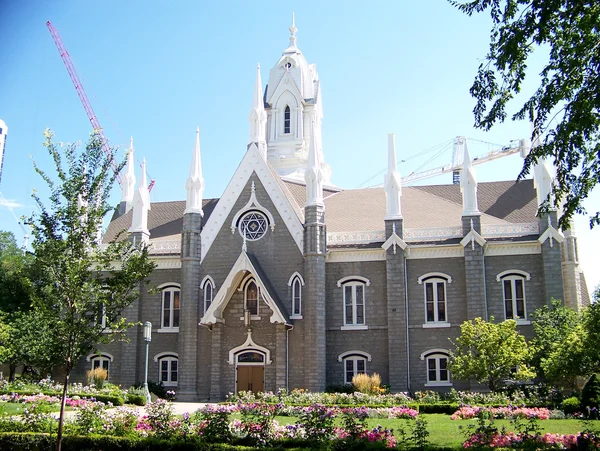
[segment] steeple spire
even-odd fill
[[[267,156],[266,149],[266,140],[265,136],[266,132],[266,127],[267,115],[265,111],[262,90],[262,84],[260,70],[260,64],[257,65],[257,73],[254,93],[253,102],[249,117],[250,125],[250,139],[249,143],[256,143],[265,161]]]
[[[533,165],[533,178],[537,196],[538,207],[542,205],[546,200],[550,200],[550,207],[553,208],[552,199],[549,199],[552,189],[553,180],[554,180],[553,172],[546,158],[541,158]],[[541,145],[540,142],[539,130],[535,126],[533,122],[532,125],[533,135],[532,150]]]
[[[127,213],[132,207],[135,189],[135,185],[136,181],[134,163],[134,153],[133,136],[130,139],[130,145],[127,156],[127,162],[126,171],[122,181],[122,195],[121,202],[125,204],[125,209],[122,213]]]
[[[323,188],[323,177],[320,160],[319,159],[319,149],[317,149],[315,135],[315,124],[313,120],[311,127],[311,136],[308,159],[307,169],[305,173],[306,191],[306,206],[319,205],[323,205],[323,196],[322,192]]]
[[[478,216],[482,213],[478,210],[477,191],[477,182],[475,172],[470,157],[466,140],[463,143],[464,148],[463,159],[463,167],[460,178],[460,184],[463,202],[463,216]]]
[[[289,47],[292,48],[296,48],[296,32],[298,31],[295,25],[295,15],[296,14],[292,13],[292,24],[289,30],[291,34],[290,39]]]
[[[150,234],[148,228],[148,212],[151,208],[150,203],[150,197],[147,180],[146,171],[146,162],[144,157],[142,164],[142,179],[134,195],[133,204],[132,224],[129,230],[131,233],[140,232],[148,237]]]
[[[395,143],[395,134],[388,134],[388,170],[384,180],[384,184],[386,196],[386,220],[402,218],[401,209],[401,180],[400,175],[397,169]]]
[[[183,214],[190,213],[198,213],[203,216],[202,201],[204,186],[204,180],[202,175],[202,171],[200,149],[200,145],[199,126],[196,131],[196,140],[191,164],[190,169],[189,176],[186,182],[187,197],[186,202],[186,208]]]

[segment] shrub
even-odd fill
[[[165,400],[160,399],[155,402],[149,404],[146,408],[146,421],[156,436],[165,438],[171,436],[174,431],[170,424],[174,417],[173,406]]]
[[[565,413],[566,414],[571,415],[577,412],[581,412],[581,404],[578,398],[574,396],[573,397],[565,398],[561,404],[561,408]]]
[[[128,404],[132,404],[138,406],[145,406],[147,401],[146,397],[147,396],[133,393],[128,393],[126,399],[126,403]]]
[[[589,410],[594,408],[596,412],[600,406],[600,379],[597,374],[593,374],[586,383],[582,390],[581,397],[581,403],[583,407]]]
[[[200,424],[200,434],[208,443],[229,443],[232,439],[232,434],[229,425],[229,418],[232,410],[232,406],[214,405],[209,404],[197,411],[195,415],[196,419]]]
[[[356,390],[362,393],[373,395],[383,393],[384,391],[381,387],[381,377],[377,372],[372,375],[362,374],[356,374],[352,379],[352,384]]]
[[[92,384],[93,383],[98,389],[102,389],[104,384],[108,377],[108,371],[101,367],[97,367],[87,371],[88,383]]]
[[[311,441],[317,442],[321,441],[325,442],[333,438],[334,428],[334,423],[335,411],[332,409],[320,404],[315,404],[300,411],[298,424],[303,427],[306,433],[306,438]]]

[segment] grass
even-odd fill
[[[22,403],[18,403],[0,402],[0,414],[5,413],[11,415],[19,415],[23,413],[23,409],[27,407],[27,404]],[[60,411],[60,404],[56,403],[57,404],[46,404],[47,410],[49,412],[56,412]],[[66,410],[72,410],[72,408],[67,405]]]
[[[475,424],[477,420],[451,420],[450,415],[440,414],[421,414],[419,417],[427,420],[427,429],[430,433],[429,440],[432,445],[448,447],[460,447],[465,439],[464,432],[466,427],[470,424]],[[581,431],[584,427],[581,421],[573,419],[557,420],[539,420],[538,423],[542,433],[567,434],[576,434]],[[368,419],[367,423],[370,428],[381,426],[395,431],[396,435],[399,428],[403,427],[408,433],[411,420],[391,419]],[[276,419],[281,425],[294,424],[299,420],[295,417],[277,416]],[[511,424],[510,420],[496,420],[494,424],[500,429],[505,426],[507,431],[514,431]]]

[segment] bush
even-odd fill
[[[596,412],[600,406],[600,379],[597,374],[593,374],[586,383],[582,390],[581,397],[581,403],[584,408],[588,409],[596,409]]]
[[[102,389],[104,384],[108,377],[108,371],[101,367],[97,367],[87,371],[88,383],[90,384],[94,384],[98,389]]]
[[[573,397],[565,398],[561,404],[561,408],[565,413],[566,414],[571,415],[577,412],[581,412],[581,404],[578,398],[574,396]]]
[[[419,404],[417,409],[419,413],[432,414],[443,414],[452,415],[459,407],[459,403],[449,403],[439,402],[441,403],[429,404]]]
[[[147,401],[146,397],[147,396],[134,393],[128,393],[126,399],[126,403],[128,404],[132,404],[138,406],[145,406]]]
[[[362,374],[356,374],[352,379],[352,384],[356,391],[363,393],[372,395],[376,394],[380,394],[384,391],[381,387],[381,377],[377,372],[372,375]]]

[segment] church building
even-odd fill
[[[547,161],[536,164],[531,180],[478,183],[465,142],[460,143],[464,161],[459,184],[403,187],[397,167],[394,135],[388,137],[388,168],[381,187],[345,190],[333,185],[322,142],[322,93],[316,66],[308,63],[296,42],[296,28],[292,24],[289,45],[270,71],[264,93],[259,66],[250,116],[250,138],[239,165],[219,199],[205,199],[199,131],[196,135],[184,201],[150,202],[144,164],[140,183],[136,184],[132,144],[122,185],[122,201],[103,238],[106,243],[125,230],[134,242],[146,244],[156,265],[150,286],[143,286],[139,299],[123,312],[128,321],[153,323],[148,378],[176,391],[178,401],[221,400],[229,393],[243,390],[262,391],[301,388],[316,392],[350,383],[354,375],[378,373],[393,392],[471,388],[469,381],[455,381],[447,368],[452,340],[459,335],[461,322],[474,318],[515,319],[522,334],[532,336],[531,314],[554,297],[577,309],[590,302],[578,262],[576,238],[572,231],[560,232],[556,212],[537,216],[538,207],[551,191],[552,177]],[[72,380],[84,382],[86,370],[101,366],[109,370],[109,381],[127,387],[144,379],[146,342],[139,327],[128,330],[129,341],[103,345],[77,365]]]

